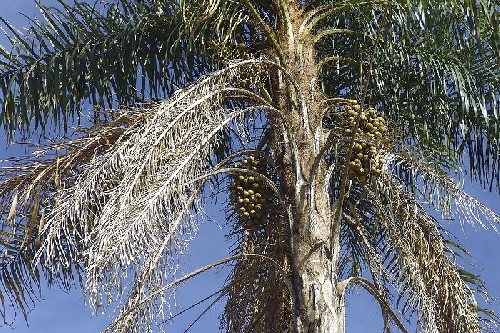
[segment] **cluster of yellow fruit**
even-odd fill
[[[363,183],[371,176],[378,176],[382,171],[383,157],[376,158],[378,152],[377,145],[383,145],[386,137],[387,129],[384,118],[378,116],[375,109],[371,108],[366,111],[362,111],[360,104],[352,104],[347,106],[347,118],[344,124],[343,129],[344,134],[348,136],[352,136],[358,115],[360,118],[359,126],[356,132],[357,142],[354,144],[352,154],[349,163],[351,176]]]
[[[265,222],[269,208],[269,200],[264,190],[265,186],[264,182],[258,176],[249,174],[241,174],[234,177],[234,181],[229,185],[231,201],[245,229],[253,231],[257,231]],[[247,159],[243,159],[237,166],[239,168],[251,170],[262,173],[264,167],[259,160],[250,155]]]

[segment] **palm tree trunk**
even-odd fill
[[[330,249],[330,237],[339,238],[338,234],[332,234],[332,219],[331,208],[326,193],[307,193],[304,198],[311,203],[305,207],[297,220],[296,227],[293,231],[293,239],[295,250],[292,256],[292,282],[296,298],[296,321],[295,332],[300,333],[344,333],[345,329],[344,319],[345,315],[344,298],[343,290],[337,289],[337,265],[339,248],[335,248],[333,255]],[[314,200],[309,200],[312,195]]]
[[[318,166],[314,166],[316,155],[314,140],[307,134],[300,119],[288,119],[294,130],[293,134],[300,149],[300,160],[297,164],[289,155],[284,154],[278,158],[281,163],[281,177],[283,181],[283,193],[288,202],[292,218],[290,231],[291,239],[291,264],[293,309],[294,333],[345,333],[344,322],[345,312],[343,291],[337,290],[337,267],[339,251],[338,247],[334,247],[334,252],[330,248],[330,238],[339,239],[338,231],[332,230],[333,211],[330,199],[323,185],[325,180],[326,172],[326,166],[321,158]],[[309,121],[312,128],[321,128],[321,117],[315,117],[312,113]],[[297,103],[286,101],[286,105],[297,105]],[[313,180],[307,176],[312,174],[316,175]],[[314,173],[310,171],[313,167],[317,168]],[[301,168],[297,173],[296,168]],[[279,152],[279,148],[274,149]]]
[[[337,265],[340,248],[330,244],[338,245],[339,231],[332,229],[333,213],[332,204],[324,185],[327,171],[326,163],[318,150],[324,143],[323,114],[320,102],[324,97],[316,86],[319,71],[318,66],[313,57],[313,46],[307,41],[301,41],[296,38],[302,18],[295,1],[284,0],[279,3],[286,14],[283,18],[284,22],[279,43],[285,51],[285,66],[296,85],[292,87],[284,82],[282,76],[277,73],[271,75],[270,84],[274,103],[285,115],[289,133],[297,147],[297,154],[283,152],[281,143],[286,142],[283,137],[274,137],[273,149],[276,153],[276,158],[282,183],[282,192],[289,210],[290,226],[291,277],[293,306],[293,333],[345,333],[345,307],[343,290],[337,290]],[[332,236],[337,242],[330,242]],[[299,95],[296,88],[301,91]]]
[[[344,326],[344,316],[345,312],[343,295],[340,295],[334,282],[331,277],[331,262],[323,251],[311,249],[309,245],[305,244],[301,244],[306,258],[296,258],[293,284],[297,296],[297,300],[295,321],[295,333],[342,333],[345,331]]]

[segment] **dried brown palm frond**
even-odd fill
[[[59,271],[83,253],[86,278],[85,290],[94,309],[117,302],[121,313],[126,313],[128,318],[109,329],[116,332],[147,329],[169,303],[170,291],[150,297],[152,292],[177,275],[177,255],[183,252],[187,243],[195,236],[202,207],[200,203],[205,183],[215,174],[210,159],[221,133],[240,117],[257,112],[273,112],[279,117],[278,113],[265,99],[251,89],[238,87],[240,73],[253,66],[273,65],[267,60],[248,60],[229,64],[226,68],[213,73],[187,88],[177,92],[168,100],[150,105],[149,109],[142,111],[146,120],[138,126],[134,127],[108,150],[95,156],[83,166],[71,187],[59,192],[54,198],[54,205],[48,214],[43,236],[45,240],[39,253],[49,271]],[[137,277],[132,284],[126,284],[131,274]],[[234,100],[241,102],[228,103]]]
[[[377,208],[380,220],[387,231],[387,239],[385,261],[386,269],[392,276],[392,280],[399,293],[398,303],[401,307],[404,314],[411,315],[415,310],[422,315],[419,319],[419,324],[425,332],[478,332],[489,327],[482,327],[477,311],[477,304],[471,289],[461,277],[457,263],[447,256],[447,247],[441,234],[436,221],[418,205],[410,193],[389,176],[385,174],[382,179],[383,186],[376,192],[369,192]]]
[[[3,254],[0,258],[0,280],[7,295],[7,300],[16,300],[25,318],[27,307],[36,296],[35,288],[38,284],[40,279],[40,268],[32,263],[35,253],[41,246],[46,213],[54,203],[53,199],[56,194],[71,186],[78,171],[79,166],[89,161],[94,154],[104,151],[125,135],[126,129],[141,122],[144,114],[129,110],[114,114],[112,119],[104,127],[88,129],[83,137],[63,142],[55,142],[39,147],[31,156],[19,157],[11,160],[12,166],[0,168],[0,176],[2,180],[0,184],[0,210],[1,222],[0,250]],[[49,281],[56,277],[61,277],[60,281],[67,289],[66,278],[71,278],[72,274],[71,265],[58,272],[49,272]],[[5,306],[5,296],[0,292],[2,306]],[[77,259],[73,264],[77,272],[80,263]]]
[[[293,306],[289,272],[290,252],[284,248],[285,243],[283,226],[279,224],[285,220],[277,218],[268,220],[268,224],[258,231],[246,231],[240,244],[240,248],[247,256],[236,262],[228,279],[229,289],[226,296],[227,300],[222,318],[221,326],[228,332],[290,332]]]
[[[435,166],[436,162],[430,162],[419,153],[411,150],[411,146],[397,150],[392,158],[396,163],[404,163],[411,172],[414,179],[422,183],[422,190],[420,193],[425,201],[426,199],[437,210],[448,216],[456,211],[456,217],[461,221],[468,223],[472,225],[478,224],[485,229],[492,228],[495,232],[499,232],[500,220],[500,216],[463,190],[451,176],[448,172],[442,171],[442,168]]]

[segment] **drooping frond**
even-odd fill
[[[348,280],[353,277],[370,276],[370,292],[380,304],[383,312],[389,311],[386,304],[400,293],[397,303],[405,315],[411,316],[415,311],[423,315],[420,323],[425,330],[437,332],[469,329],[476,332],[482,329],[493,331],[498,323],[494,315],[488,318],[482,318],[476,313],[483,310],[477,307],[473,292],[485,293],[482,284],[456,262],[454,256],[455,250],[449,247],[450,242],[446,237],[446,232],[439,224],[418,202],[429,203],[428,211],[434,209],[445,214],[455,211],[459,213],[456,217],[472,224],[479,223],[486,228],[488,224],[496,231],[500,217],[492,211],[463,191],[451,176],[453,164],[448,156],[432,152],[417,153],[414,146],[404,146],[405,142],[398,142],[397,129],[388,133],[385,142],[370,140],[366,133],[368,128],[366,122],[354,139],[360,151],[354,156],[360,160],[371,159],[372,168],[377,162],[376,155],[370,158],[369,151],[378,151],[379,159],[384,160],[381,180],[375,175],[365,179],[354,172],[347,189],[340,233],[341,254],[339,264],[339,273]],[[330,109],[328,115],[333,126],[330,138],[332,145],[326,157],[333,175],[327,178],[333,195],[337,194],[339,183],[338,173],[346,158],[344,145],[354,131],[350,125],[352,119],[347,116],[354,109],[343,109],[336,103],[337,109]],[[396,291],[396,296],[392,295],[384,284],[392,285]],[[350,100],[337,99],[344,104]],[[446,308],[449,313],[439,312]],[[455,319],[463,315],[462,320]]]
[[[458,263],[448,256],[449,250],[436,221],[417,204],[412,195],[395,182],[389,177],[383,177],[383,185],[375,192],[369,192],[385,230],[387,243],[383,242],[384,246],[386,271],[392,276],[390,282],[394,284],[399,295],[397,303],[405,314],[410,315],[416,310],[419,314],[419,321],[423,330],[427,332],[439,332],[456,331],[479,332],[483,329],[492,331],[493,327],[487,326],[487,322],[480,321],[477,304],[471,288],[462,277]]]
[[[235,63],[202,79],[198,83],[177,92],[167,101],[152,104],[150,109],[141,111],[146,120],[141,125],[130,128],[122,138],[101,154],[96,155],[83,166],[73,185],[55,196],[53,205],[46,217],[45,241],[39,254],[44,258],[44,265],[54,273],[68,266],[83,253],[86,277],[86,289],[92,306],[96,308],[118,301],[124,312],[134,309],[134,314],[113,329],[119,331],[138,330],[151,324],[169,299],[164,295],[157,295],[146,303],[142,302],[151,292],[176,275],[175,254],[183,251],[186,244],[196,232],[196,221],[201,210],[201,196],[205,183],[212,175],[210,159],[222,131],[230,126],[232,121],[246,114],[259,111],[274,112],[264,99],[251,91],[235,87],[241,72],[262,61],[249,60]],[[242,107],[236,107],[227,102],[233,99],[237,100],[244,98],[252,103]],[[127,278],[132,273],[136,278],[132,285],[127,285]]]
[[[33,153],[33,157],[20,157],[11,160],[12,166],[0,168],[0,175],[2,182],[0,186],[2,230],[2,235],[0,243],[3,255],[0,261],[1,269],[0,281],[2,286],[0,292],[3,307],[6,298],[12,303],[17,305],[26,318],[26,311],[36,297],[35,289],[40,284],[41,267],[33,264],[33,259],[43,240],[42,233],[45,224],[47,211],[54,203],[54,196],[58,193],[71,186],[80,166],[90,160],[94,154],[104,151],[113,143],[124,135],[125,128],[136,125],[142,121],[143,114],[129,111],[118,114],[109,115],[114,119],[108,123],[105,128],[90,129],[87,134],[81,138],[59,143],[52,143],[41,147]],[[79,260],[75,260],[71,265],[64,267],[58,272],[47,272],[49,281],[59,283],[65,288],[69,288],[74,277],[73,268],[79,274]],[[1,313],[5,319],[5,312]]]
[[[395,151],[392,156],[388,161],[405,169],[412,182],[420,184],[418,196],[423,201],[430,203],[436,211],[440,212],[446,216],[452,217],[472,225],[478,224],[485,229],[491,228],[498,233],[500,224],[500,216],[466,192],[458,185],[456,180],[450,175],[451,170],[443,170],[443,166],[437,161],[430,161],[419,153],[414,151],[409,146],[399,151]],[[440,154],[436,153],[431,155],[434,158]]]

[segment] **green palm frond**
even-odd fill
[[[17,29],[2,19],[9,34],[12,50],[0,48],[0,59],[2,66],[0,73],[2,116],[1,120],[8,133],[12,134],[16,131],[27,134],[32,126],[43,130],[49,119],[64,127],[82,112],[84,103],[90,101],[96,110],[131,104],[153,98],[165,98],[177,88],[185,85],[216,66],[213,56],[214,51],[224,52],[224,36],[214,36],[208,22],[199,21],[199,17],[212,17],[216,8],[222,17],[230,17],[233,25],[237,25],[242,19],[238,11],[230,12],[224,5],[213,8],[203,8],[193,3],[178,4],[162,1],[156,3],[120,1],[116,4],[105,4],[103,13],[87,2],[77,2],[73,5],[69,5],[60,0],[61,9],[48,7],[38,3],[46,22],[32,20],[30,29],[25,33]],[[234,28],[225,26],[230,32]],[[100,118],[99,113],[95,113],[96,118]]]
[[[347,1],[342,3],[333,3],[311,8],[304,24],[304,40],[310,36],[314,38],[318,59],[322,69],[321,84],[325,94],[336,96],[357,96],[360,100],[366,88],[366,102],[379,107],[409,141],[455,153],[456,158],[462,161],[464,155],[468,157],[471,176],[476,178],[491,190],[499,185],[499,142],[498,138],[500,69],[498,59],[498,23],[493,13],[498,9],[488,1],[473,3],[457,1],[412,3],[394,1],[366,2]],[[364,82],[366,75],[370,79],[367,87]],[[381,41],[381,45],[376,46],[377,39]]]

